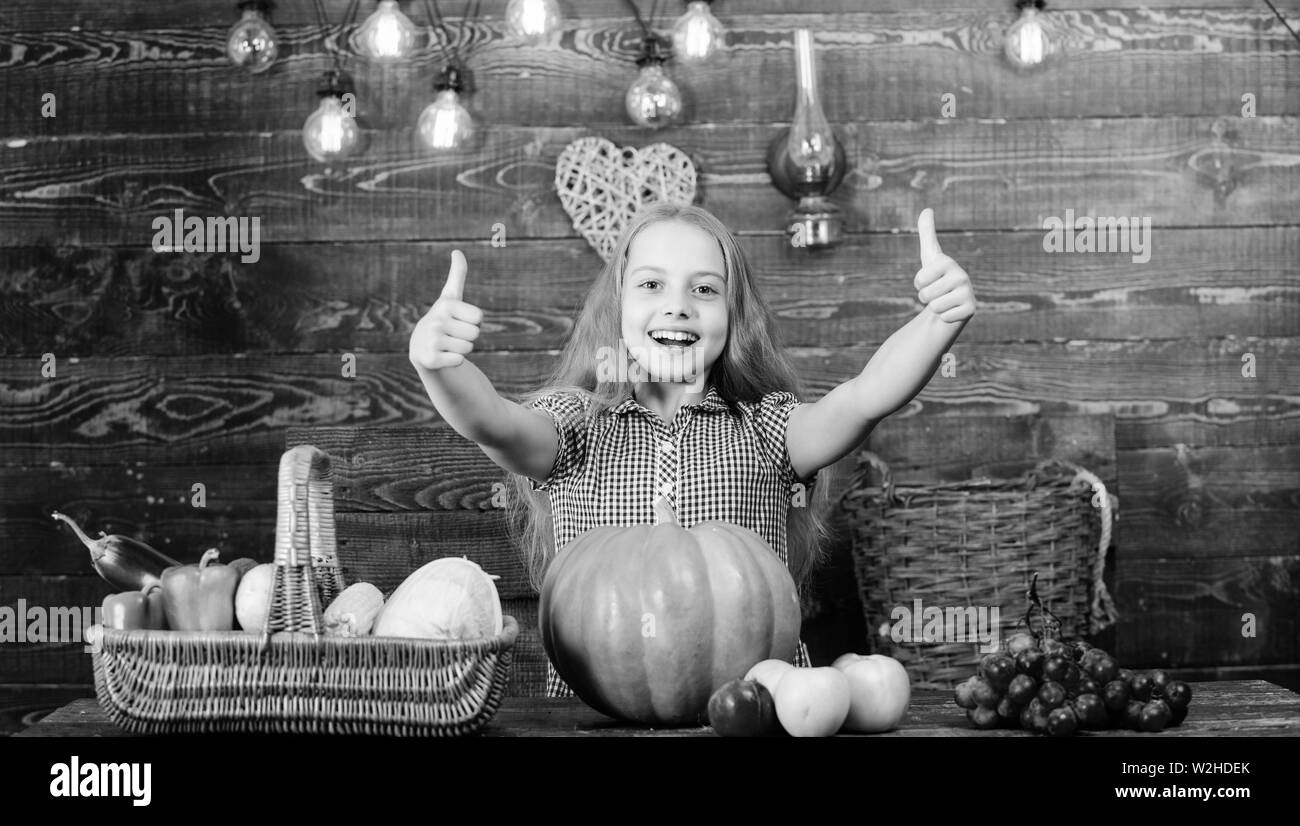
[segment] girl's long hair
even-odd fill
[[[628,251],[634,238],[644,227],[657,221],[675,220],[697,226],[718,240],[726,266],[728,322],[728,340],[708,376],[726,403],[756,402],[766,393],[787,390],[804,401],[802,385],[779,340],[776,319],[756,289],[748,264],[734,236],[715,216],[698,206],[658,202],[637,212],[605,266],[588,291],[573,330],[562,351],[558,366],[542,387],[516,399],[524,406],[549,393],[566,390],[591,400],[588,416],[596,416],[623,401],[634,390],[627,371],[618,371],[614,381],[598,379],[598,354],[618,350],[621,339],[621,298]],[[553,520],[547,492],[533,490],[527,477],[508,473],[513,495],[509,497],[508,512],[510,532],[522,551],[532,585],[540,592],[548,563],[555,557]],[[825,521],[833,465],[820,470],[804,507],[791,507],[787,522],[788,565],[802,596],[806,595],[809,575],[824,559],[824,544],[829,532]]]

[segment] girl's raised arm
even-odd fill
[[[791,414],[787,426],[787,448],[797,477],[805,478],[845,456],[864,441],[878,422],[905,405],[924,388],[938,367],[942,357],[975,312],[975,299],[967,273],[941,250],[934,227],[933,211],[925,208],[918,221],[922,265],[913,282],[925,309],[883,343],[860,374],[841,384],[815,403],[799,405]]]
[[[508,471],[544,480],[550,474],[557,452],[558,437],[554,423],[546,414],[529,410],[500,396],[485,375],[466,358],[479,334],[483,314],[481,309],[462,300],[467,265],[462,252],[454,249],[449,274],[439,298],[415,327],[409,343],[409,357],[436,409],[455,431],[480,445],[489,457]]]

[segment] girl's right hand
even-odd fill
[[[473,342],[479,335],[483,314],[481,309],[462,300],[463,291],[467,268],[466,259],[459,250],[453,250],[450,271],[439,298],[415,327],[409,342],[409,359],[415,366],[430,370],[459,366],[473,349]]]

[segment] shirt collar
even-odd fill
[[[728,409],[726,403],[717,391],[716,385],[711,384],[703,400],[697,403],[683,405],[683,408],[699,408],[706,411],[724,411]],[[610,410],[617,414],[624,414],[634,410],[650,411],[634,399],[630,391],[626,398]]]

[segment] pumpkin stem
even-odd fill
[[[655,518],[654,525],[671,524],[675,525],[679,524],[671,505],[667,499],[663,496],[659,496],[654,499],[653,507]]]

